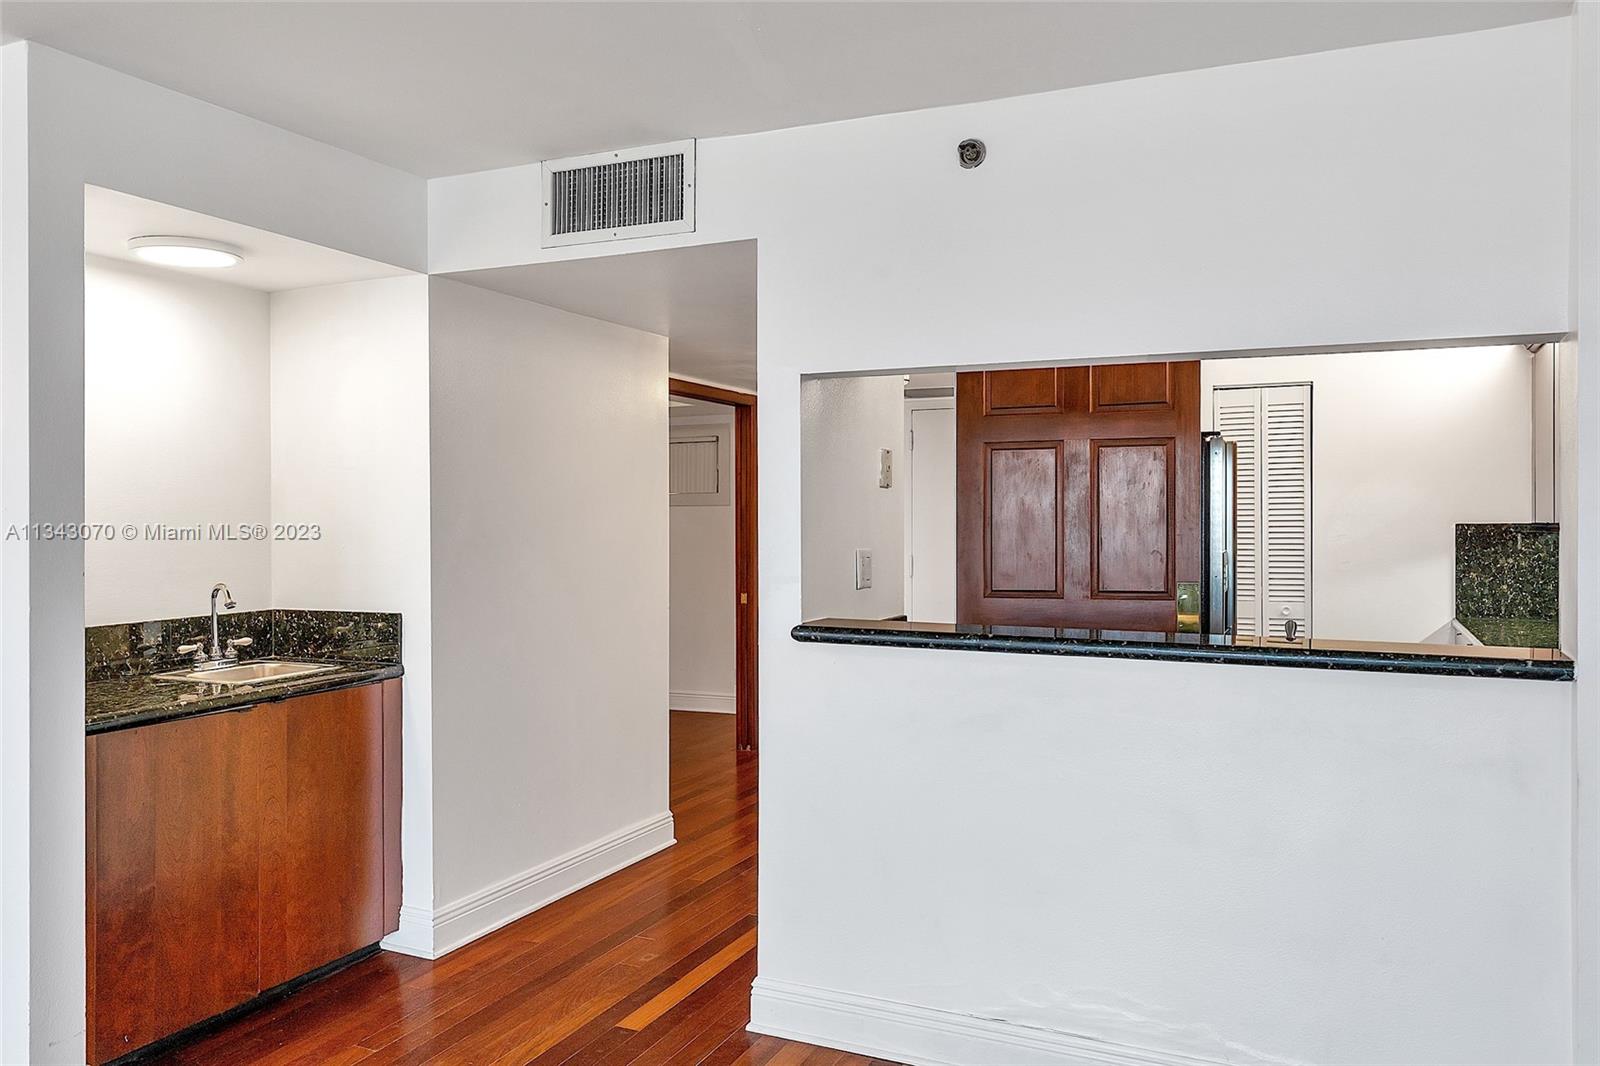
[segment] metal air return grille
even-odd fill
[[[543,162],[542,169],[543,186],[542,245],[548,247],[694,231],[694,186],[695,144],[692,140]]]

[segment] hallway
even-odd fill
[[[156,1061],[210,1066],[463,1063],[488,1064],[704,1064],[765,1063],[860,1066],[870,1059],[747,1033],[750,983],[755,974],[756,758],[734,753],[732,715],[672,712],[671,800],[678,844],[432,963],[384,951]]]

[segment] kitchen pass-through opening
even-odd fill
[[[1573,569],[1561,527],[1575,509],[1573,400],[1574,368],[1561,343],[1484,345],[817,378],[802,383],[802,612],[805,618],[1126,634],[1196,634],[1237,644],[1308,648],[1324,643],[1450,648],[1570,648]]]

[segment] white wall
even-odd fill
[[[1312,634],[1320,638],[1411,642],[1424,640],[1454,616],[1455,523],[1463,522],[1526,522],[1532,520],[1532,358],[1521,345],[1480,348],[1203,360],[1201,378],[1202,427],[1213,429],[1213,387],[1308,382],[1312,384]]]
[[[1063,1061],[1072,1033],[1142,1044],[1147,1058],[1220,1042],[1299,1061],[1557,1060],[1569,1053],[1570,858],[1567,840],[1570,687],[1563,684],[838,648],[791,642],[802,608],[802,374],[1081,361],[1112,356],[1339,348],[1560,333],[1568,326],[1570,23],[1552,22],[1156,77],[1029,97],[698,143],[697,233],[690,238],[546,253],[537,248],[537,165],[430,182],[430,265],[442,271],[736,238],[760,240],[762,931],[754,1026],[895,1057],[974,1062]],[[983,168],[960,170],[950,148],[970,135],[991,145]],[[1150,873],[1171,873],[1182,892],[1161,893]],[[1600,399],[1590,394],[1581,421],[1600,425]],[[1161,1019],[1128,1036],[1127,1016]],[[1144,757],[1177,776],[1146,775]]]
[[[669,706],[680,710],[700,710],[733,713],[736,709],[735,531],[733,498],[730,492],[726,505],[694,506],[669,506],[670,536],[670,679]],[[681,427],[687,432],[719,432],[728,443],[725,483],[732,484],[736,460],[732,443],[733,424],[731,410],[727,417],[700,415],[669,419],[674,432]]]
[[[271,541],[273,606],[319,610],[393,611],[402,614],[403,678],[402,942],[413,953],[431,954],[433,886],[428,278],[420,275],[279,292],[271,295],[271,509],[274,523],[317,525],[319,538]]]
[[[84,276],[84,513],[86,521],[115,527],[116,539],[92,539],[84,545],[84,624],[93,625],[205,614],[212,585],[225,580],[243,610],[271,607],[271,546],[266,540],[225,540],[209,536],[209,525],[267,523],[271,515],[268,433],[268,312],[266,294],[203,277],[88,257]],[[164,541],[146,536],[146,525],[203,527],[200,540]],[[122,529],[129,523],[137,530],[132,539]]]
[[[408,268],[422,268],[426,259],[426,187],[422,179],[43,47],[19,41],[0,49],[0,156],[4,190],[0,234],[0,514],[4,525],[84,520],[84,318],[83,185],[88,182]],[[84,1054],[84,915],[83,700],[84,552],[80,541],[7,542],[0,546],[0,856],[0,1062],[82,1062]]]
[[[801,606],[803,617],[888,618],[904,614],[904,483],[897,475],[889,489],[879,487],[880,449],[891,449],[898,468],[904,443],[904,380],[896,375],[808,380],[801,387],[802,544],[804,585]],[[855,589],[855,550],[868,548],[873,554],[873,587]]]
[[[1594,590],[1600,587],[1600,479],[1594,472],[1600,465],[1600,9],[1580,3],[1574,7],[1571,58],[1574,70],[1571,187],[1571,339],[1567,347],[1575,376],[1573,423],[1577,469],[1575,506],[1563,537],[1563,569],[1575,574],[1575,587],[1584,592],[1575,604],[1573,642],[1565,645],[1576,649],[1577,677],[1573,706],[1575,805],[1573,824],[1574,858],[1574,1057],[1579,1063],[1600,1060],[1600,790],[1593,786],[1600,778],[1600,677],[1600,609]]]
[[[444,950],[672,841],[667,802],[668,576],[666,339],[436,278],[430,284],[434,696],[435,948]]]
[[[1573,341],[1565,341],[1546,347],[1552,354],[1554,405],[1554,440],[1552,450],[1554,517],[1561,525],[1559,574],[1560,586],[1560,647],[1576,657],[1579,596],[1577,570],[1580,501],[1578,400],[1580,348]]]

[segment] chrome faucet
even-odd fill
[[[210,592],[210,644],[208,650],[202,639],[198,638],[193,642],[178,646],[179,654],[193,654],[196,668],[201,669],[219,668],[234,665],[238,662],[237,648],[250,646],[254,642],[250,637],[230,638],[225,648],[220,640],[219,625],[219,596],[223,599],[222,609],[233,610],[237,605],[225,583],[218,582]]]
[[[224,657],[219,637],[218,600],[220,594],[224,599],[224,608],[231,611],[236,608],[236,604],[226,584],[220,582],[213,587],[210,596],[210,657],[215,660]]]

